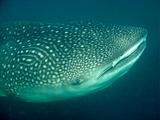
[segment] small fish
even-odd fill
[[[114,81],[126,73],[141,55],[146,47],[147,30],[143,28],[131,26],[111,25],[107,25],[102,23],[86,22],[82,22],[63,24],[34,23],[33,23],[22,23],[5,24],[0,26],[0,92],[1,96],[6,96],[21,99],[25,101],[36,102],[44,102],[62,100],[95,92],[110,86]]]

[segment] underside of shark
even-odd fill
[[[62,100],[95,92],[110,86],[113,82],[126,73],[138,59],[146,48],[146,44],[147,30],[140,27],[129,26],[113,25],[108,25],[100,23],[86,22],[82,22],[63,24],[34,23],[28,23],[21,22],[17,23],[0,25],[0,92],[1,96],[17,98],[27,101],[34,102],[44,102]]]

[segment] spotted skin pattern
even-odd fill
[[[107,64],[112,60],[113,60],[121,54],[133,44],[134,44],[136,39],[142,37],[144,31],[141,30],[141,28],[132,28],[125,26],[111,25],[97,24],[88,22],[84,23],[57,24],[30,23],[17,23],[9,25],[4,25],[0,26],[0,79],[0,88],[3,92],[9,96],[20,96],[22,90],[27,89],[39,87],[40,88],[44,86],[54,88],[60,88],[66,86],[76,86],[84,83],[90,79],[86,77],[103,66]],[[126,40],[130,38],[130,41]]]

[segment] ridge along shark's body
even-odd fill
[[[10,96],[23,99],[27,101],[36,102],[41,102],[61,100],[94,92],[107,87],[113,83],[116,79],[125,74],[141,55],[145,48],[147,32],[144,28],[130,26],[110,25],[91,23],[87,22],[85,23],[55,24],[29,23],[19,23],[7,25],[1,25],[0,28],[0,92],[2,96]]]

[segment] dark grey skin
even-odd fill
[[[22,99],[26,101],[35,102],[44,102],[60,100],[83,95],[97,91],[107,87],[113,83],[118,78],[126,73],[141,55],[145,48],[146,42],[147,30],[143,28],[139,27],[115,25],[107,25],[99,23],[79,22],[80,23],[57,24],[31,23],[15,23],[7,25],[0,25],[0,30],[0,92],[2,96],[10,96]]]

